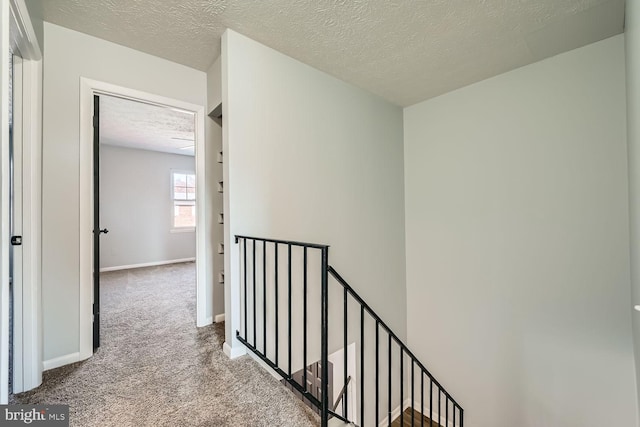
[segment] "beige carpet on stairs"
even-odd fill
[[[315,426],[320,423],[318,417],[275,379],[248,356],[231,361],[223,353],[224,323],[200,328],[195,327],[195,265],[191,263],[103,273],[101,280],[102,343],[97,353],[88,360],[45,372],[43,384],[33,391],[11,396],[11,403],[70,404],[71,427],[109,426]]]

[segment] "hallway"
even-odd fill
[[[224,323],[195,328],[195,263],[171,265],[103,273],[101,279],[102,342],[99,351],[89,360],[45,372],[43,384],[35,390],[10,397],[10,403],[70,404],[71,426],[313,426],[318,424],[317,417],[276,380],[247,355],[231,362],[223,353]]]

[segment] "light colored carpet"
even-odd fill
[[[195,267],[193,263],[172,265],[106,273],[102,273],[101,288],[102,342],[99,351],[89,360],[45,372],[43,385],[35,390],[10,397],[12,403],[70,404],[71,427],[102,426],[317,426],[319,418],[283,386],[248,356],[231,361],[223,353],[224,323],[201,328],[195,328]]]

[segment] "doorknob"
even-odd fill
[[[106,234],[110,231],[107,228],[99,230],[99,234],[102,233]]]

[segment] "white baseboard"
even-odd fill
[[[188,258],[169,260],[152,262],[136,264],[117,266],[100,268],[100,272],[105,272],[122,270],[139,268],[173,264],[177,263],[192,262],[196,260],[195,256],[190,258]]]
[[[43,370],[45,371],[66,365],[77,362],[82,360],[80,356],[80,352],[77,352],[50,359],[43,361]]]
[[[224,322],[225,320],[225,315],[223,312],[222,314],[216,315],[214,318],[214,322],[217,323]]]
[[[391,414],[391,421],[388,420],[388,416],[384,418],[379,422],[378,426],[380,427],[384,427],[389,425],[396,419],[400,416],[401,410],[400,406],[399,406],[394,409],[393,410]],[[402,405],[404,409],[405,409],[410,406],[410,398],[409,400],[405,400]]]
[[[227,342],[226,341],[223,345],[223,350],[224,354],[228,357],[233,360],[234,359],[244,355],[247,353],[246,348],[243,347],[245,346],[240,347],[240,346],[233,348],[227,344]]]

